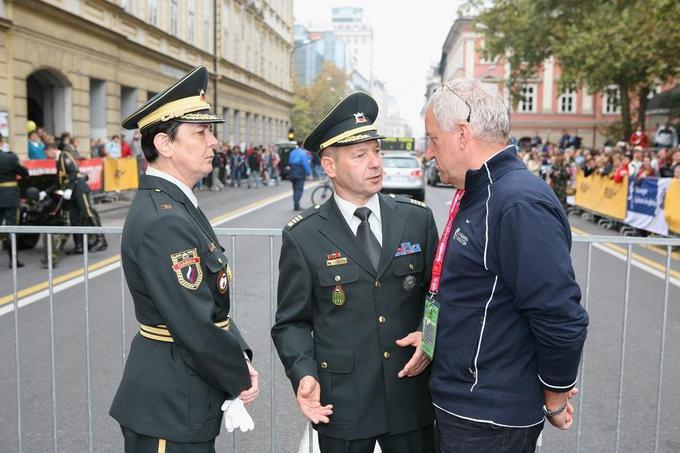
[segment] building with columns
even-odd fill
[[[89,138],[104,138],[121,133],[120,120],[196,65],[206,65],[211,75],[208,99],[216,113],[224,115],[227,122],[217,128],[218,138],[225,142],[250,145],[268,144],[285,138],[289,127],[292,102],[291,54],[293,43],[293,0],[0,0],[0,115],[8,118],[11,149],[25,157],[27,146],[26,122],[31,119],[53,136],[69,131],[80,139],[80,150],[88,153]]]
[[[603,146],[604,141],[602,125],[620,120],[619,97],[618,88],[614,86],[602,93],[589,94],[583,87],[576,90],[562,91],[559,86],[560,70],[559,62],[549,59],[545,63],[534,79],[528,81],[522,88],[523,100],[509,109],[511,124],[511,134],[519,140],[523,137],[531,137],[537,132],[543,141],[558,142],[564,128],[571,134],[582,137],[584,146],[593,147]],[[473,28],[473,17],[463,17],[457,19],[453,24],[442,47],[442,54],[438,73],[443,80],[459,77],[475,78],[479,80],[491,91],[500,93],[506,100],[507,105],[511,104],[506,82],[509,78],[509,66],[501,59],[489,61],[484,58],[482,51],[484,44],[483,34]],[[428,77],[428,91],[432,88],[432,79]]]

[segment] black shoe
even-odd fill
[[[107,249],[108,245],[105,241],[104,243],[97,244],[92,250],[95,252],[103,251]]]
[[[82,255],[83,253],[83,249],[81,248],[75,248],[66,252],[67,255]]]
[[[17,262],[17,268],[21,268],[24,267],[24,264],[18,261]],[[9,267],[10,268],[14,267],[12,265],[12,263],[10,260]]]
[[[301,211],[304,209],[300,206],[298,205],[294,207],[294,211]]]

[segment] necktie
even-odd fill
[[[372,211],[368,207],[356,208],[354,216],[358,217],[361,221],[357,230],[356,236],[359,242],[366,252],[375,270],[377,270],[380,262],[381,247],[377,239],[371,230],[370,225],[368,220]]]

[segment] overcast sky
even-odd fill
[[[374,73],[377,78],[386,82],[389,91],[398,101],[401,116],[407,120],[413,129],[416,137],[423,135],[424,128],[420,113],[424,98],[426,76],[431,64],[439,61],[443,43],[451,26],[457,15],[460,0],[428,0],[408,1],[382,0],[294,0],[294,10],[296,21],[305,25],[325,23],[331,24],[331,9],[335,6],[360,6],[364,8],[364,20],[372,25],[374,36]]]

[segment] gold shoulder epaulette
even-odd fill
[[[306,210],[290,219],[286,225],[286,228],[291,229],[304,220],[314,214],[318,212],[320,205],[314,205],[316,206],[306,209]]]
[[[390,197],[394,199],[395,201],[407,204],[410,204],[418,206],[422,208],[428,209],[428,206],[423,202],[412,198],[401,196],[395,196],[394,194],[390,194]]]

